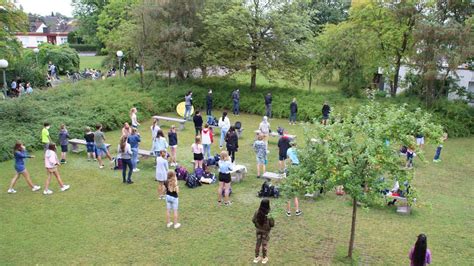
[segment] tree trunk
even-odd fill
[[[251,83],[250,88],[253,92],[256,88],[256,79],[257,71],[257,67],[256,65],[252,65],[250,66],[251,70]]]
[[[357,207],[357,202],[356,198],[353,198],[353,204],[352,217],[351,230],[350,243],[349,241],[348,257],[351,258],[352,258],[354,245],[356,221]]]
[[[310,93],[312,89],[312,75],[313,74],[309,73],[309,89]]]
[[[393,84],[390,89],[390,95],[395,98],[399,84],[399,74],[401,66],[401,59],[402,55],[399,53],[397,53],[395,69],[394,77],[393,80]]]
[[[201,72],[202,73],[201,76],[202,78],[206,78],[207,76],[207,67],[205,66],[200,66]]]
[[[168,88],[170,86],[171,80],[171,71],[172,73],[171,69],[168,69]]]
[[[185,74],[183,70],[179,68],[177,70],[177,75],[178,79],[183,80],[185,79]]]

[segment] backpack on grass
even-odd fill
[[[177,166],[175,170],[176,174],[178,180],[187,180],[188,174],[188,172],[185,167],[181,166]]]
[[[267,181],[265,181],[262,185],[261,189],[258,193],[257,196],[260,197],[271,197],[278,198],[280,193],[278,188]]]
[[[186,184],[185,185],[189,188],[195,188],[199,186],[201,186],[201,184],[199,180],[194,174],[189,174],[186,180]]]
[[[114,162],[114,168],[112,169],[117,170],[121,170],[123,169],[123,165],[122,160],[121,158],[117,158]]]

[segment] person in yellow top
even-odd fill
[[[42,130],[41,135],[42,144],[44,145],[44,149],[45,151],[48,150],[50,142],[51,143],[52,143],[51,138],[49,133],[50,123],[45,122]]]

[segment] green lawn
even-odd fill
[[[102,67],[102,62],[105,58],[107,56],[80,56],[80,70],[82,70],[85,68],[101,69]]]
[[[242,115],[237,118],[231,115],[231,122],[241,121],[245,129],[236,162],[245,164],[251,171],[244,182],[233,185],[233,206],[219,208],[216,203],[216,185],[207,185],[191,190],[181,183],[180,210],[182,227],[177,230],[165,228],[165,203],[157,198],[153,159],[142,160],[140,164],[142,171],[133,175],[135,185],[122,185],[120,172],[106,169],[100,170],[95,162],[87,162],[84,154],[70,154],[68,164],[60,167],[60,172],[65,182],[71,185],[71,190],[61,193],[56,182],[51,184],[54,194],[48,197],[29,191],[23,179],[16,186],[18,193],[12,196],[6,193],[8,184],[14,173],[12,161],[0,163],[2,178],[0,182],[1,222],[0,249],[0,264],[199,264],[250,264],[253,257],[254,241],[254,227],[250,220],[259,203],[256,193],[263,181],[255,178],[254,154],[251,148],[253,132],[260,120],[258,116]],[[358,219],[356,239],[357,264],[384,265],[408,265],[407,253],[419,233],[426,233],[435,265],[471,265],[474,254],[474,215],[473,208],[474,138],[448,139],[445,145],[441,164],[423,163],[416,159],[416,186],[419,192],[418,205],[410,216],[399,216],[392,207],[376,208],[358,212]],[[271,264],[315,265],[344,264],[350,229],[351,209],[348,199],[331,193],[314,201],[302,200],[302,217],[285,217],[283,199],[272,200],[273,215],[276,220],[276,226],[270,235],[269,256]],[[194,130],[189,123],[186,130],[179,133],[178,160],[190,168],[192,155],[190,149]],[[35,182],[44,185],[45,172],[41,153],[35,153],[38,157],[28,161],[27,166]],[[284,126],[290,134],[298,134],[299,143],[303,145],[303,126],[289,126],[285,120],[270,120],[273,128]],[[141,147],[147,149],[151,146],[150,121],[141,125],[143,141]],[[269,170],[277,170],[276,139],[271,140]],[[114,151],[119,137],[119,131],[105,133]],[[432,158],[434,146],[427,146],[427,157]],[[214,144],[213,153],[218,152],[218,145]]]

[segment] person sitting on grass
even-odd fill
[[[419,234],[417,240],[415,244],[410,250],[409,254],[410,264],[412,266],[424,266],[431,263],[432,258],[431,257],[431,252],[427,247],[427,238],[425,234]]]
[[[436,151],[433,161],[433,162],[437,163],[442,161],[440,159],[441,149],[442,151],[444,141],[446,141],[448,137],[448,134],[446,133],[444,133],[440,140],[440,143],[437,148]]]
[[[68,150],[68,143],[69,145],[68,139],[70,139],[70,137],[67,130],[65,125],[63,123],[60,127],[59,138],[59,140],[61,148],[61,159],[60,163],[62,164],[66,164],[67,162],[67,158],[66,158]]]
[[[300,162],[299,161],[296,148],[296,143],[292,142],[291,141],[290,146],[290,147],[287,151],[287,157],[290,159],[292,166],[298,166]],[[299,202],[298,197],[295,196],[294,198],[295,210],[295,215],[297,216],[301,216],[302,212],[299,207]],[[291,215],[291,201],[290,199],[287,203],[287,216],[290,217]]]
[[[257,168],[257,178],[260,178],[262,173],[263,175],[266,171],[267,153],[267,145],[264,141],[264,137],[263,134],[259,133],[256,140],[253,145],[254,150],[256,154]]]
[[[170,220],[171,210],[173,210],[174,214],[174,229],[178,229],[181,225],[178,221],[178,217],[179,197],[178,199],[179,188],[177,179],[175,171],[170,170],[167,174],[167,179],[165,183],[166,195],[166,205],[167,211],[166,216],[167,224],[167,228],[170,228],[173,224]]]
[[[266,264],[269,260],[267,256],[268,248],[268,242],[270,238],[269,236],[271,229],[275,226],[275,222],[273,218],[269,215],[270,211],[270,203],[269,199],[265,198],[261,201],[259,209],[255,212],[253,216],[252,221],[256,228],[256,238],[255,257],[253,261],[255,263],[262,261],[262,264]],[[263,260],[260,256],[260,247],[262,251]]]
[[[99,168],[102,169],[104,168],[104,163],[103,165],[102,157],[105,156],[110,160],[110,165],[111,163],[112,165],[116,158],[112,158],[108,149],[106,145],[105,144],[105,136],[103,132],[102,131],[102,127],[101,123],[96,125],[96,130],[94,133],[94,140],[97,153],[97,159],[99,164]]]
[[[60,165],[56,152],[56,146],[54,143],[50,143],[48,149],[45,153],[45,167],[47,171],[47,177],[43,193],[45,195],[49,195],[53,194],[53,191],[49,189],[50,182],[53,174],[55,176],[60,186],[60,190],[64,192],[70,188],[70,186],[63,183],[58,171],[57,166]]]
[[[168,162],[166,159],[166,154],[167,154],[166,150],[161,150],[159,156],[157,156],[156,161],[156,173],[155,180],[158,181],[158,189],[159,199],[165,199],[165,190],[164,183],[167,179],[167,174],[169,170],[169,167]]]
[[[194,169],[201,168],[203,168],[203,161],[204,157],[203,152],[204,151],[203,146],[201,143],[201,138],[200,136],[196,136],[195,139],[195,144],[194,142],[191,146],[191,149],[193,153],[194,165]]]
[[[87,160],[90,161],[91,159],[96,160],[96,152],[94,140],[94,133],[92,132],[90,127],[86,127],[85,130],[84,138],[86,142]]]
[[[23,175],[28,185],[31,189],[34,192],[39,191],[41,187],[33,184],[30,175],[25,166],[25,164],[24,159],[29,158],[34,158],[34,156],[30,156],[26,151],[26,149],[22,142],[18,141],[15,143],[14,150],[13,149],[15,161],[15,170],[16,172],[12,180],[11,180],[9,188],[7,192],[12,194],[17,192],[14,188],[15,185],[20,175]]]
[[[121,136],[120,143],[118,146],[118,158],[121,158],[122,162],[122,171],[123,183],[132,184],[134,183],[131,179],[133,171],[132,156],[132,152],[130,144],[127,141],[127,136]],[[127,174],[127,166],[129,170],[128,175]]]
[[[222,151],[220,155],[220,159],[218,163],[219,171],[219,176],[218,199],[218,204],[220,205],[222,201],[222,193],[224,190],[225,205],[228,206],[232,204],[229,199],[230,188],[231,180],[231,176],[230,172],[232,171],[232,162],[231,162],[228,154],[227,151]]]

